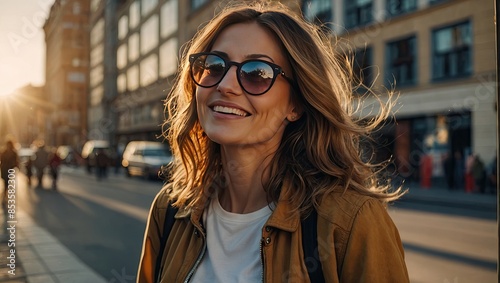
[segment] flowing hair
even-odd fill
[[[383,123],[390,113],[392,104],[380,102],[381,109],[377,115],[368,121],[360,119],[353,104],[353,77],[351,63],[339,56],[332,41],[321,28],[309,23],[283,5],[274,3],[254,3],[227,7],[202,28],[187,45],[182,55],[178,74],[168,98],[166,106],[168,117],[164,124],[163,133],[169,141],[175,160],[169,168],[168,187],[175,206],[192,207],[197,201],[210,195],[213,184],[219,182],[222,172],[220,146],[206,136],[198,120],[195,95],[196,87],[190,76],[189,54],[209,51],[222,30],[234,24],[255,22],[273,34],[281,44],[293,73],[292,101],[301,111],[301,118],[287,125],[279,147],[267,168],[270,178],[263,185],[270,202],[276,202],[280,199],[290,202],[303,216],[320,204],[322,197],[335,190],[354,190],[362,194],[374,197],[385,203],[395,200],[403,194],[401,188],[394,190],[385,182],[380,182],[377,173],[378,167],[365,159],[361,141],[368,137],[371,132]]]

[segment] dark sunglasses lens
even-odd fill
[[[273,68],[269,65],[264,62],[258,61],[249,61],[241,66],[240,75],[239,73],[241,83],[246,92],[256,95],[261,94],[265,92],[269,89],[272,84],[274,75]]]
[[[201,86],[206,87],[211,87],[220,82],[225,72],[225,63],[223,59],[215,55],[201,55],[196,58],[192,64],[191,69],[195,82]]]

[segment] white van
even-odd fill
[[[172,160],[171,154],[167,146],[161,142],[143,141],[130,141],[127,145],[123,153],[122,165],[125,169],[126,176],[141,176],[148,179],[158,178],[158,174],[162,166],[169,164]]]

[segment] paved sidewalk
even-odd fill
[[[478,193],[468,193],[464,191],[450,190],[441,186],[436,186],[429,188],[422,188],[417,184],[407,184],[403,186],[409,189],[408,193],[402,197],[401,201],[418,202],[441,206],[457,207],[492,212],[496,212],[499,200],[498,199],[497,194],[488,193],[484,194]]]
[[[43,228],[38,226],[26,213],[16,208],[16,221],[6,223],[5,210],[0,213],[2,220],[2,229],[0,232],[0,282],[18,283],[54,283],[64,282],[81,283],[97,283],[106,282],[106,280],[96,273],[80,260],[69,250],[65,247],[54,237]],[[8,230],[9,227],[15,227],[15,229]],[[15,239],[15,247],[11,245]],[[9,239],[11,244],[9,248]],[[14,263],[9,266],[10,262]]]

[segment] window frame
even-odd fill
[[[385,77],[386,85],[391,86],[395,83],[396,86],[401,87],[415,86],[418,82],[418,43],[416,34],[410,34],[410,35],[389,41],[387,42],[385,47],[386,49]],[[407,57],[401,56],[396,57],[392,58],[391,54],[393,54],[393,46],[395,46],[399,51],[401,47],[397,45],[406,43],[407,41],[409,45],[408,48],[410,52]],[[402,66],[407,66],[407,73],[409,69],[413,75],[411,79],[405,78],[405,80],[401,79],[401,74],[403,69]],[[408,60],[407,58],[408,56],[411,60],[411,62],[404,62]],[[400,62],[394,62],[396,61],[402,61]]]
[[[344,0],[344,20],[345,28],[349,29],[353,28],[367,25],[374,22],[374,0]],[[348,21],[349,15],[356,14],[356,21],[352,23]],[[362,20],[361,17],[363,13],[361,12],[367,12],[368,17],[366,20]],[[368,1],[364,4],[359,4],[358,1]]]

